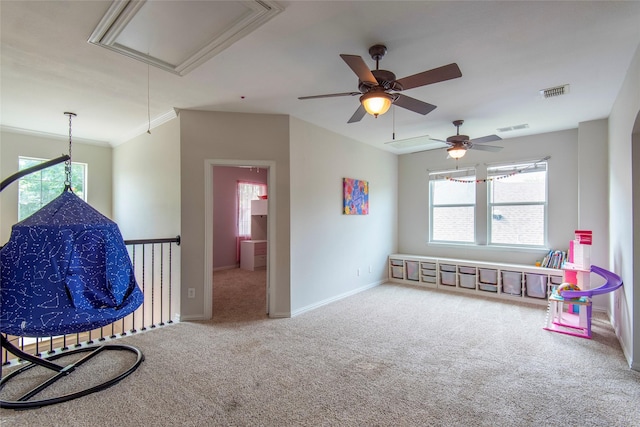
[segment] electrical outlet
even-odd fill
[[[360,276],[360,268],[358,268],[357,271],[357,276]]]
[[[372,267],[373,266],[369,265],[369,273],[372,273]]]
[[[190,299],[194,299],[195,297],[195,288],[188,288],[188,296],[186,296]]]

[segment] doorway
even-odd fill
[[[274,227],[275,205],[275,193],[274,188],[275,165],[271,161],[206,160],[205,199],[205,313],[215,321],[227,322],[232,321],[242,321],[266,317],[269,313],[272,289],[269,285],[275,274],[273,266],[275,239]],[[266,184],[267,214],[248,217],[246,211],[239,211],[238,197],[238,188],[246,188],[245,183]],[[258,262],[249,265],[245,262],[240,266],[242,254],[253,243],[262,243],[264,253],[261,259],[266,258],[264,265]],[[254,233],[249,233],[245,226],[243,232],[238,233],[238,221],[244,221],[254,228]]]

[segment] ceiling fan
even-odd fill
[[[395,74],[389,71],[379,69],[379,62],[387,52],[386,46],[378,44],[368,49],[372,59],[376,61],[376,70],[370,70],[362,58],[356,55],[341,54],[340,56],[358,77],[358,91],[299,97],[300,100],[320,98],[347,96],[360,96],[361,105],[347,122],[350,123],[359,122],[367,112],[375,117],[386,112],[392,104],[420,114],[425,115],[434,110],[436,106],[396,92],[440,82],[461,77],[461,72],[457,64],[453,63],[437,68],[419,73],[396,80]]]
[[[431,138],[436,141],[442,142],[450,146],[447,150],[450,157],[456,159],[463,157],[468,149],[472,149],[495,152],[500,151],[503,147],[488,145],[476,145],[501,140],[503,139],[496,135],[490,135],[470,140],[468,135],[460,135],[459,130],[460,126],[464,123],[464,120],[456,120],[452,122],[456,129],[456,135],[450,136],[444,141]]]

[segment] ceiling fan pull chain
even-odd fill
[[[392,105],[392,140],[396,141],[395,140],[395,106]]]

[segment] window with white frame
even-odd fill
[[[429,172],[429,242],[440,243],[474,244],[485,240],[489,245],[519,247],[545,247],[547,243],[547,198],[548,190],[547,163],[546,158],[537,162],[522,162],[487,166],[483,165],[461,170]],[[476,236],[477,230],[484,230],[485,226],[477,221],[484,221],[484,216],[477,213],[487,211],[487,236]],[[479,185],[487,185],[487,198],[484,192],[475,191]],[[486,179],[476,179],[477,175],[486,177]]]
[[[65,166],[64,162],[30,174],[20,179],[18,185],[18,220],[20,221],[28,217],[62,193],[66,181]],[[72,162],[71,181],[71,187],[74,193],[81,198],[86,201],[86,184],[87,164],[82,163]],[[19,157],[19,170],[23,170],[42,163],[48,160],[28,157]]]
[[[489,244],[496,245],[521,246],[545,246],[546,242],[547,218],[547,161],[542,161],[534,163],[525,163],[494,166],[487,167],[488,194]]]
[[[433,172],[429,174],[430,188],[429,196],[430,220],[429,234],[431,242],[475,243],[475,228],[476,186],[461,182],[469,181],[475,183],[475,169],[460,169],[462,170]]]
[[[267,188],[266,184],[242,181],[238,181],[237,189],[238,207],[238,227],[237,232],[238,237],[246,238],[250,238],[251,234],[251,201],[259,199],[259,197],[267,194]]]

